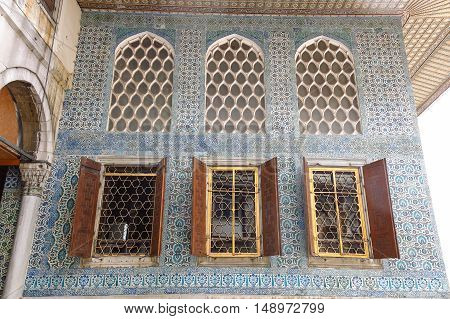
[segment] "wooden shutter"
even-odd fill
[[[207,251],[206,245],[207,243],[206,223],[207,183],[207,168],[206,164],[195,158],[193,158],[193,175],[192,180],[193,184],[192,195],[192,219],[191,242],[191,254],[195,256],[207,256]]]
[[[394,221],[388,181],[387,167],[385,159],[363,166],[365,192],[367,204],[370,229],[373,252],[374,259],[393,258],[400,258],[398,248]]]
[[[87,158],[83,157],[81,159],[78,186],[74,212],[72,231],[71,243],[68,255],[86,258],[91,257],[92,245],[93,241],[97,203],[100,184],[100,176],[101,164]]]
[[[152,235],[150,252],[150,256],[159,256],[161,251],[161,245],[163,222],[164,203],[165,187],[166,161],[165,158],[160,161],[157,170],[155,189],[155,199],[153,223]]]
[[[280,217],[279,213],[278,192],[277,161],[276,157],[261,165],[261,190],[262,212],[262,225],[263,247],[262,256],[270,256],[281,255]]]
[[[314,249],[314,237],[312,218],[311,196],[310,181],[309,166],[308,166],[306,158],[303,158],[303,165],[304,187],[304,212],[305,224],[307,239],[307,245],[310,256],[317,256],[317,255]]]

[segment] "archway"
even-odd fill
[[[36,74],[24,68],[10,68],[0,73],[0,91],[4,92],[4,89],[8,91],[10,98],[15,105],[19,127],[19,136],[21,137],[19,141],[12,140],[13,146],[27,154],[32,156],[34,160],[51,162],[53,154],[53,131],[51,117],[51,113],[47,97],[42,83]],[[11,131],[11,127],[6,129]],[[22,157],[27,155],[21,154]],[[12,112],[9,113],[12,117]]]

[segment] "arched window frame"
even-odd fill
[[[230,42],[234,39],[249,46],[256,53],[257,59],[252,63],[255,64],[258,60],[262,67],[258,80],[252,87],[260,86],[262,90],[262,94],[259,98],[258,104],[255,108],[252,118],[246,124],[245,132],[249,132],[248,125],[257,119],[255,119],[256,112],[258,111],[258,115],[259,121],[257,130],[251,129],[250,133],[266,133],[266,114],[265,79],[264,81],[265,66],[264,53],[260,46],[253,41],[247,38],[237,34],[232,34],[217,40],[209,46],[206,52],[204,69],[205,71],[205,105],[206,105],[204,118],[205,122],[205,128],[206,132],[217,133],[238,133],[244,131],[244,130],[238,128],[239,122],[243,122],[243,115],[235,121],[233,130],[227,131],[225,124],[232,120],[231,111],[226,120],[221,121],[221,129],[215,129],[214,123],[219,120],[219,111],[225,107],[220,107],[214,120],[208,122],[208,112],[210,108],[213,108],[213,98],[211,98],[211,106],[208,107],[207,99],[209,98],[208,93],[208,89],[210,82],[208,82],[208,76],[210,72],[208,68],[209,63],[208,56],[214,53],[217,48],[226,43]],[[223,79],[221,83],[217,85],[217,92],[213,97],[220,96],[218,92],[221,85],[225,83],[225,79]],[[241,88],[249,84],[248,79],[241,85]],[[239,107],[244,110],[248,107],[248,103],[243,107]],[[254,95],[254,88],[252,88],[251,97]],[[237,109],[237,107],[232,106],[231,109]],[[242,61],[242,65],[247,59]],[[232,84],[236,83],[236,79]],[[223,105],[225,105],[225,101],[223,101]],[[231,88],[233,85],[229,85]],[[237,103],[233,104],[237,106]],[[226,95],[228,98],[229,94]]]
[[[354,57],[351,51],[346,45],[339,41],[325,36],[318,36],[303,43],[298,47],[295,56],[297,97],[300,129],[302,134],[323,135],[352,135],[361,133],[361,120],[355,63]],[[327,49],[324,51],[330,51],[330,44],[339,48],[338,50],[343,51],[345,59],[341,61],[334,56],[333,60],[326,63],[330,66],[330,70],[323,75],[324,80],[319,89],[320,93],[315,96],[314,105],[311,107],[305,106],[307,98],[311,98],[312,92],[311,88],[316,84],[316,78],[318,74],[322,75],[319,71],[322,64],[326,59],[324,58],[318,62],[316,61],[318,71],[315,72],[314,77],[308,87],[304,85],[307,92],[302,95],[300,87],[304,84],[303,80],[299,80],[299,58],[311,44],[318,43],[321,41],[327,42]],[[339,75],[342,74],[343,68],[336,74],[336,81],[332,87],[331,94],[327,96],[323,94],[323,89],[327,83],[327,77],[331,74],[335,76],[331,71],[331,65],[336,61],[343,65],[348,62],[351,64],[352,70],[349,74],[348,81],[345,86],[342,94],[337,101],[336,86],[343,86],[339,81]],[[351,84],[352,87],[351,94],[348,94],[346,88]],[[321,102],[320,108],[318,102],[321,97],[326,103]],[[308,66],[314,58],[311,55],[311,59],[307,62]],[[345,97],[345,107],[341,104]],[[302,105],[299,104],[302,98]],[[309,112],[309,117],[305,115]],[[306,71],[305,74],[310,72]]]
[[[116,124],[111,126],[112,109],[117,105],[113,104],[114,86],[116,82],[113,74],[117,71],[117,67],[116,63],[119,58],[118,54],[124,50],[130,45],[137,40],[143,41],[144,37],[149,37],[152,41],[156,40],[161,43],[164,48],[168,50],[168,56],[162,62],[161,69],[157,71],[152,72],[157,74],[164,68],[163,65],[166,60],[170,58],[172,65],[171,70],[164,72],[167,73],[167,77],[164,83],[169,82],[171,90],[166,97],[172,99],[174,90],[173,85],[174,85],[173,76],[175,65],[175,51],[170,42],[158,35],[147,31],[145,31],[128,37],[118,44],[114,52],[113,71],[109,104],[107,130],[114,132],[143,132],[166,132],[170,131],[172,115],[172,110],[173,102],[168,103],[166,99],[166,105],[161,108],[168,109],[169,114],[163,124],[163,128],[155,130],[153,124],[160,118],[161,114],[158,113],[156,119],[152,121],[152,126],[149,130],[142,127],[143,122],[149,119],[148,116],[141,119],[141,123],[136,130],[130,130],[127,122],[125,130],[116,130]],[[134,93],[131,93],[130,96],[136,94],[141,83],[146,83],[148,87],[147,93],[141,93],[142,97],[149,94],[151,89],[150,84],[157,83],[155,75],[155,79],[148,83],[145,82],[145,77],[137,84]],[[154,99],[152,99],[152,103],[144,108],[147,114],[155,103]],[[146,74],[152,70],[151,64],[144,73]],[[127,120],[130,122],[137,116],[133,113],[133,116]],[[162,87],[154,96],[155,97],[162,93]],[[136,112],[142,106],[136,106],[134,111]],[[139,67],[133,72],[132,76],[140,68]],[[123,114],[117,119],[124,119]],[[153,44],[145,50],[148,51],[153,45]],[[140,104],[143,105],[143,98]],[[122,69],[125,70],[127,65]],[[125,93],[125,86],[123,90]]]

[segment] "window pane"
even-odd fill
[[[336,171],[335,175],[336,177],[336,184],[337,192],[342,192],[346,193],[347,192],[356,194],[357,190],[356,183],[356,176],[355,172],[342,172]]]
[[[341,232],[343,247],[343,253],[348,254],[364,254],[364,240],[363,235],[361,218],[360,213],[361,209],[359,206],[357,195],[338,195],[339,211],[340,220],[341,228]]]
[[[313,174],[313,180],[314,192],[334,192],[334,186],[333,173],[331,172],[327,172],[315,171]]]
[[[148,255],[151,244],[151,239],[154,209],[154,204],[155,184],[156,178],[153,174],[145,176],[129,174],[125,171],[145,171],[145,168],[120,167],[118,170],[113,169],[115,173],[110,172],[105,174],[104,189],[96,243],[96,254],[101,255]],[[106,168],[107,172],[113,170],[110,168]]]
[[[222,191],[217,192],[213,191],[212,196],[211,232],[211,253],[232,253],[232,192]]]
[[[235,254],[246,253],[257,253],[256,240],[256,231],[255,208],[255,194],[237,193],[235,198],[236,202],[235,219]]]
[[[253,170],[232,169],[228,170],[213,169],[211,173],[212,174],[211,205],[211,244],[210,253],[215,254],[225,254],[229,256],[247,254],[257,254],[259,249],[258,245],[257,224],[257,195],[255,192],[257,171]]]
[[[319,252],[324,253],[339,253],[339,239],[337,221],[337,216],[335,203],[335,199],[333,194],[323,194],[317,193],[315,196],[315,201],[317,236]]]
[[[235,254],[244,253],[257,253],[256,240],[256,218],[255,211],[256,213],[255,204],[255,171],[247,171],[237,170],[235,174]]]
[[[232,192],[233,174],[234,173],[230,170],[231,171],[222,171],[214,170],[212,174],[213,174],[212,179],[212,183],[213,183],[212,188],[215,192],[216,191],[224,190]]]
[[[322,169],[312,170],[314,207],[313,206],[316,232],[317,253],[347,256],[352,255],[367,255],[366,237],[362,212],[363,210],[358,185],[358,169],[342,170],[331,168],[324,168]]]

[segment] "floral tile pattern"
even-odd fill
[[[426,179],[401,33],[401,20],[396,17],[359,18],[250,16],[179,15],[84,12],[82,18],[82,25],[72,90],[67,93],[61,120],[55,158],[40,210],[26,284],[25,296],[169,294],[245,294],[322,296],[407,297],[440,297],[448,295],[448,285],[437,236]],[[80,261],[67,255],[77,186],[80,157],[98,155],[168,157],[168,165],[163,230],[162,253],[158,267],[138,268],[80,268]],[[370,160],[387,158],[393,207],[401,258],[397,260],[384,260],[382,270],[323,269],[307,267],[302,176],[302,161],[304,157]],[[216,268],[196,266],[196,258],[190,255],[191,209],[191,160],[193,156],[255,158],[278,158],[278,177],[280,196],[282,255],[271,258],[271,268]],[[170,133],[114,133],[106,131],[114,50],[125,35],[146,31],[167,35],[175,50],[173,129]],[[348,136],[303,136],[298,125],[295,74],[295,52],[301,42],[322,34],[343,42],[354,54],[363,134]],[[205,133],[204,117],[205,54],[208,46],[220,37],[234,33],[249,37],[258,42],[264,52],[267,106],[267,134],[246,134]]]
[[[19,215],[21,199],[21,194],[20,173],[17,167],[9,167],[7,175],[0,205],[0,285],[0,294],[1,294],[6,277],[8,267],[14,238],[17,221]]]

